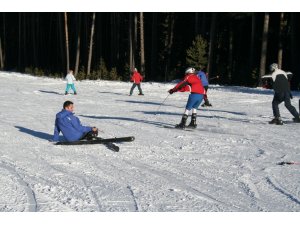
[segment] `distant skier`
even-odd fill
[[[135,88],[137,86],[139,90],[139,95],[144,95],[141,88],[141,82],[143,81],[143,77],[138,71],[135,67],[134,70],[132,77],[131,75],[131,80],[133,83],[132,87],[131,88],[130,93],[129,95],[131,96],[133,92],[133,91]]]
[[[295,108],[291,105],[291,101],[290,100],[292,97],[290,90],[290,86],[288,80],[288,76],[286,72],[278,68],[278,64],[274,63],[270,65],[270,70],[272,73],[271,75],[267,75],[262,77],[263,78],[271,77],[273,81],[274,97],[273,96],[272,106],[274,118],[269,122],[270,124],[283,125],[283,123],[280,116],[279,106],[280,102],[281,104],[284,100],[285,106],[294,117],[294,119],[293,117],[294,122],[300,122],[299,114]]]
[[[204,104],[203,102],[202,107],[206,107],[206,106],[210,107],[212,106],[208,99],[207,94],[208,89],[209,87],[209,83],[207,78],[207,74],[203,71],[199,70],[197,74],[197,75],[201,80],[203,86],[205,90],[204,99]]]
[[[182,92],[186,91],[190,91],[191,93],[189,96],[184,114],[183,114],[181,122],[175,126],[176,128],[185,129],[186,125],[186,122],[188,118],[190,111],[192,111],[192,115],[190,124],[187,126],[191,128],[195,128],[197,127],[196,120],[197,114],[197,110],[203,99],[203,96],[205,92],[204,88],[200,79],[195,73],[195,69],[190,67],[186,69],[185,74],[184,80],[179,83],[173,88],[168,91],[171,94],[178,91]]]
[[[65,79],[67,80],[66,90],[65,91],[65,95],[67,95],[70,88],[72,88],[72,89],[74,93],[75,96],[77,93],[75,88],[74,81],[76,81],[75,76],[74,78],[73,71],[71,70],[68,71],[70,72],[66,75]]]
[[[98,128],[94,127],[82,126],[80,121],[78,117],[74,116],[74,106],[73,102],[69,101],[65,101],[63,105],[63,107],[62,111],[56,114],[54,133],[53,141],[59,141],[59,134],[61,131],[64,137],[67,141],[75,141],[85,139],[92,139],[92,138],[97,136],[98,134]]]

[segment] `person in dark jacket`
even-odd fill
[[[203,99],[203,96],[205,92],[204,88],[200,79],[195,73],[195,69],[193,68],[187,68],[185,72],[185,76],[183,80],[184,81],[179,82],[176,86],[168,91],[171,95],[172,94],[178,91],[183,92],[188,91],[192,93],[189,96],[185,111],[182,117],[182,119],[180,123],[175,126],[176,128],[185,129],[186,125],[186,122],[188,118],[189,112],[192,111],[192,115],[190,124],[187,126],[191,128],[195,128],[197,127],[196,120],[197,114],[197,110]]]
[[[137,86],[139,90],[139,95],[144,95],[141,88],[141,83],[143,79],[143,75],[142,77],[141,75],[135,67],[132,77],[131,75],[131,80],[133,83],[132,87],[131,88],[130,93],[129,95],[131,96],[133,92],[133,91],[135,88]]]
[[[206,107],[206,106],[210,107],[212,106],[208,99],[207,94],[208,89],[209,87],[209,83],[207,78],[207,74],[204,71],[200,70],[199,70],[197,74],[197,75],[201,80],[203,86],[205,90],[204,99],[204,104],[203,102],[202,107]]]
[[[84,139],[92,139],[92,138],[97,136],[98,134],[98,128],[94,127],[82,126],[80,121],[78,117],[74,116],[74,106],[73,102],[69,101],[65,101],[67,102],[64,102],[62,111],[56,114],[54,133],[53,141],[59,141],[59,134],[61,131],[63,135],[66,140],[71,142],[72,141],[76,141]]]
[[[272,124],[283,125],[283,123],[280,116],[279,106],[280,102],[281,104],[284,100],[285,106],[294,117],[294,119],[293,117],[294,122],[300,122],[299,114],[295,108],[295,107],[291,105],[291,101],[290,100],[292,97],[290,90],[290,86],[288,81],[288,77],[286,72],[278,68],[278,64],[274,63],[270,65],[270,70],[272,73],[271,75],[273,83],[274,95],[272,103],[272,106],[274,118],[268,123]],[[263,78],[268,77],[268,74],[267,76],[263,76]]]

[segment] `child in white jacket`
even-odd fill
[[[65,92],[65,95],[67,95],[70,88],[72,88],[73,92],[74,90],[74,95],[78,94],[77,93],[75,88],[74,81],[76,80],[73,74],[73,71],[71,70],[68,71],[70,72],[66,75],[65,79],[67,80],[67,84]]]

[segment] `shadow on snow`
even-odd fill
[[[33,130],[23,127],[19,126],[15,126],[15,127],[20,130],[19,131],[30,135],[38,138],[46,140],[50,140],[53,139],[53,135],[46,133],[38,131]]]

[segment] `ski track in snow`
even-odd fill
[[[193,131],[185,131],[164,128],[164,126],[172,126],[179,122],[187,99],[187,93],[176,93],[169,97],[157,112],[159,106],[166,96],[168,91],[174,84],[150,83],[141,84],[146,96],[137,96],[137,89],[132,97],[127,95],[132,84],[127,82],[93,81],[75,82],[79,95],[63,95],[65,84],[62,80],[31,76],[15,73],[0,72],[0,124],[3,132],[0,138],[0,182],[4,185],[0,186],[0,211],[135,211],[139,212],[152,211],[300,211],[299,165],[278,166],[279,161],[300,161],[298,141],[299,126],[288,122],[292,117],[281,104],[280,108],[283,120],[288,124],[281,126],[274,126],[266,124],[272,117],[271,104],[273,91],[238,87],[212,86],[208,92],[213,108],[199,108],[197,122],[199,127]],[[136,136],[136,141],[128,143],[120,143],[120,152],[112,152],[103,145],[91,146],[56,146],[47,140],[52,138],[54,118],[65,100],[75,101],[75,111],[84,125],[96,125],[103,131],[98,134],[103,137]],[[294,93],[293,106],[298,105],[299,93]]]

